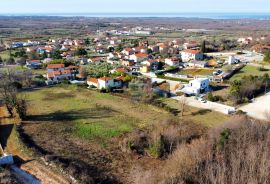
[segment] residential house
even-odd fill
[[[146,65],[141,65],[140,68],[140,72],[143,73],[148,73],[150,70],[150,66]]]
[[[132,60],[121,60],[120,64],[121,62],[121,65],[129,67],[134,65],[134,61]]]
[[[98,88],[98,79],[96,78],[90,78],[87,80],[87,84],[91,87],[93,86],[97,88]]]
[[[165,64],[169,65],[170,66],[179,66],[180,61],[179,60],[178,58],[166,58],[165,60]]]
[[[88,63],[91,63],[98,64],[104,61],[106,59],[102,57],[93,57],[88,59]]]
[[[42,66],[42,64],[40,60],[32,60],[30,61],[26,61],[26,67],[30,68],[31,69],[40,69]]]
[[[186,86],[182,89],[180,90],[184,93],[190,95],[196,95],[207,92],[210,90],[209,81],[209,79],[207,78],[199,78],[192,80],[188,83],[190,84],[184,85]]]
[[[198,68],[204,68],[208,66],[208,63],[204,61],[198,61],[194,60],[185,64],[189,67]]]
[[[117,88],[121,88],[123,84],[122,77],[119,77],[114,79],[110,77],[103,77],[101,78],[92,78],[88,79],[87,83],[89,86],[90,87],[94,86],[99,89]]]
[[[132,49],[136,52],[134,53],[147,53],[147,48],[143,47],[145,46],[139,46],[141,47],[136,47]]]
[[[153,53],[157,53],[161,50],[158,49],[160,49],[158,45],[153,45],[155,46],[149,46],[148,48],[152,50]]]
[[[76,67],[74,66],[70,66],[66,68],[65,68],[64,64],[49,64],[47,67],[47,79],[48,83],[53,82],[59,82],[61,80],[70,80],[75,78],[76,72]]]
[[[130,60],[132,60],[136,63],[142,62],[143,61],[147,59],[148,59],[148,55],[144,53],[138,53],[130,56]]]
[[[149,60],[151,59],[144,61],[140,64],[145,65],[147,65],[150,69],[150,70],[154,71],[162,69],[162,63],[157,60]]]
[[[188,42],[183,44],[183,48],[187,50],[188,49],[196,49],[200,46],[199,45],[197,42],[191,41],[193,42]]]
[[[203,52],[202,54],[199,50],[194,50],[188,49],[181,52],[181,57],[182,61],[198,60],[203,60],[204,58]]]
[[[131,48],[125,48],[122,52],[124,55],[129,56],[135,54],[135,51]]]
[[[110,44],[112,45],[116,45],[121,43],[121,39],[116,38],[118,37],[113,37],[112,39],[111,37]]]

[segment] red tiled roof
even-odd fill
[[[141,53],[139,53],[134,55],[137,57],[147,57],[147,54]]]
[[[120,76],[115,79],[123,81],[125,78],[126,77]]]
[[[133,49],[131,48],[126,48],[123,50],[128,51],[133,51]]]
[[[98,83],[98,79],[96,78],[89,78],[88,81],[94,83],[98,84],[96,83]]]
[[[126,72],[126,69],[124,68],[117,68],[116,71],[118,72],[122,72],[122,73]]]
[[[50,69],[64,68],[65,67],[64,64],[50,64],[46,67]]]
[[[112,80],[112,78],[108,77],[101,77],[103,78],[99,78],[99,80],[108,81],[108,80]]]
[[[185,49],[187,50],[182,51],[184,52],[193,54],[197,54],[201,52],[197,50]]]

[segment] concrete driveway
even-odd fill
[[[176,96],[171,98],[179,101],[182,101],[184,97],[187,105],[198,108],[204,109],[208,109],[210,110],[219,112],[224,114],[228,114],[235,111],[235,108],[230,106],[224,105],[219,103],[207,101],[206,103],[201,102],[196,99],[194,98],[196,97],[188,97],[180,96]]]
[[[255,98],[254,102],[250,103],[239,108],[241,110],[247,113],[247,115],[248,115],[256,119],[265,120],[267,120],[266,112],[270,112],[270,92],[260,97],[256,98]]]

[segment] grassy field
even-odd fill
[[[30,120],[38,122],[66,122],[72,124],[72,135],[77,136],[81,138],[105,140],[133,130],[135,128],[142,128],[170,116],[170,114],[157,108],[151,106],[140,104],[135,104],[125,99],[107,94],[104,94],[79,88],[75,86],[66,86],[64,87],[59,87],[47,88],[33,92],[27,93],[30,103],[29,108]]]
[[[265,75],[263,74],[268,73],[270,76],[270,71],[259,71],[258,67],[247,65],[244,67],[238,72],[230,78],[230,81],[238,80],[245,76],[252,75],[258,75],[256,76]]]
[[[69,85],[61,87],[62,86],[47,88],[27,93],[30,103],[29,108],[29,119],[34,122],[66,123],[71,129],[71,135],[84,139],[99,140],[103,142],[111,138],[116,137],[124,133],[130,132],[137,128],[143,128],[162,121],[169,118],[175,118],[173,115],[163,110],[153,106],[144,104],[134,103],[129,100],[107,94],[92,91]],[[203,112],[198,109],[192,108],[190,107],[186,117],[200,123],[210,126],[224,122],[227,118],[227,116],[213,112]],[[167,103],[174,108],[179,108],[177,102],[166,98],[166,103]]]
[[[154,167],[160,164],[160,160],[146,157],[139,159],[131,154],[127,154],[122,150],[122,146],[124,138],[128,137],[130,132],[134,132],[137,129],[146,129],[151,130],[152,125],[160,125],[170,119],[181,121],[179,115],[174,115],[160,108],[151,105],[133,102],[128,99],[101,93],[72,85],[59,85],[56,86],[33,90],[26,93],[29,103],[28,120],[22,123],[23,131],[31,141],[26,144],[44,155],[55,155],[60,162],[60,165],[64,165],[66,170],[70,173],[81,168],[76,176],[90,176],[96,179],[97,183],[117,183],[115,180],[100,182],[100,179],[115,178],[123,183],[128,183],[129,173],[133,172],[131,168],[136,165],[149,168]],[[230,118],[219,113],[191,108],[190,107],[186,110],[183,118],[191,120],[195,122],[201,123],[207,127],[218,125]],[[179,111],[180,105],[176,101],[168,99],[162,99],[172,108]]]
[[[214,70],[210,69],[183,69],[185,70],[181,70],[179,73],[179,74],[184,75],[190,75],[194,76],[205,75],[210,75],[212,74]]]
[[[185,109],[183,118],[191,120],[195,122],[198,122],[202,124],[207,127],[211,127],[219,125],[227,121],[230,117],[226,115],[214,111],[208,110],[200,109],[193,107],[187,106]],[[163,99],[163,102],[168,105],[168,106],[176,109],[181,110],[181,105],[178,101],[171,99]]]

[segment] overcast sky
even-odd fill
[[[167,13],[204,12],[245,12],[270,13],[270,0],[43,0],[45,1],[37,0],[0,0],[0,14],[3,13]]]

